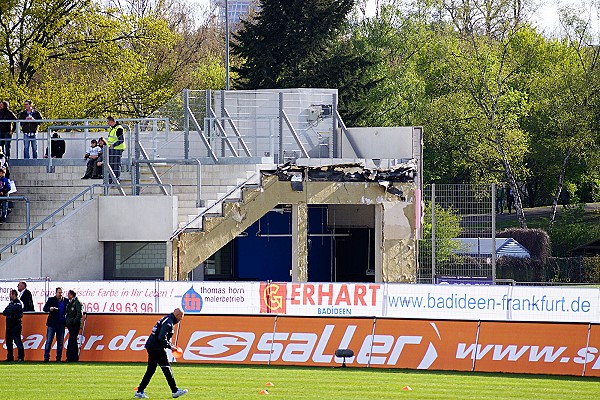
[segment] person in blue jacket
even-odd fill
[[[55,296],[49,297],[43,308],[43,311],[49,313],[46,321],[47,333],[44,355],[44,362],[48,362],[50,357],[50,352],[55,334],[56,336],[57,347],[56,352],[56,361],[60,363],[62,356],[63,344],[65,335],[66,317],[65,316],[68,304],[68,300],[63,297],[63,290],[60,286],[56,288]]]
[[[169,349],[173,350],[177,348],[170,342],[174,332],[174,325],[178,323],[183,319],[184,313],[179,307],[170,314],[161,318],[154,326],[151,333],[146,342],[145,346],[148,356],[147,368],[145,374],[134,395],[135,398],[149,398],[144,392],[156,370],[157,365],[160,366],[170,387],[173,399],[185,395],[188,391],[185,389],[179,389],[176,384],[165,349]]]

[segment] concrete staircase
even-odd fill
[[[226,165],[201,165],[201,199],[202,207],[198,207],[197,188],[197,165],[154,165],[163,183],[171,185],[173,195],[178,196],[178,222],[181,227],[208,208],[211,214],[220,214],[222,210],[221,206],[223,202],[219,200],[229,193],[229,201],[236,201],[241,196],[241,192],[235,188],[253,178],[258,182],[258,172],[261,167],[272,169],[272,165],[266,166],[259,164],[230,164]],[[11,166],[11,177],[15,182],[18,190],[12,196],[24,196],[30,199],[30,223],[31,227],[44,219],[82,192],[91,185],[101,185],[103,180],[81,179],[85,171],[85,166],[64,166],[56,165],[54,173],[48,173],[45,166]],[[5,223],[0,226],[0,249],[26,232],[26,202],[14,200],[12,211]],[[38,229],[32,233],[32,239],[38,236],[58,223],[62,218],[85,202],[91,199],[91,193],[88,192],[45,223]],[[156,181],[147,166],[141,165],[140,170],[140,184],[156,185]],[[26,244],[25,240],[20,240],[0,255],[0,260],[6,260],[13,254],[20,251]],[[132,195],[131,172],[124,171],[120,176],[126,196]],[[140,195],[161,195],[159,186],[143,186],[140,190]],[[94,196],[102,195],[103,188],[97,187],[93,189]],[[110,188],[109,195],[120,195],[116,189]]]
[[[241,189],[237,186],[259,183],[259,169],[273,169],[275,165],[257,164],[230,164],[228,165],[201,165],[200,199],[202,204],[198,207],[197,184],[197,165],[154,165],[157,173],[163,183],[172,185],[173,195],[178,196],[178,218],[179,226],[183,226],[208,209],[211,214],[222,214],[222,199],[227,195],[227,201],[238,201],[241,197]],[[142,166],[140,170],[140,184],[157,184],[148,167]],[[160,188],[149,186],[141,188],[140,195],[156,194],[160,193]],[[123,183],[127,182],[124,178]]]
[[[46,173],[46,166],[11,166],[11,177],[15,182],[18,191],[10,196],[23,196],[28,197],[30,201],[30,226],[33,226],[47,217],[83,191],[90,185],[94,183],[101,183],[101,180],[80,180],[83,174],[82,167],[76,166],[65,166],[56,168],[56,173]],[[21,200],[11,200],[13,207],[7,221],[0,226],[0,249],[26,232],[27,227],[26,220],[26,202]],[[91,198],[89,193],[75,202],[42,225],[39,229],[32,233],[32,239],[49,229],[72,210]],[[26,244],[23,239],[0,255],[2,261],[13,253],[17,252]]]

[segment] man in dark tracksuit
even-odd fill
[[[160,319],[155,325],[145,345],[148,355],[147,369],[143,378],[134,396],[136,398],[149,398],[144,392],[156,370],[156,365],[160,366],[171,389],[173,398],[179,397],[189,392],[185,389],[178,389],[169,363],[165,349],[169,349],[174,350],[176,347],[170,342],[174,332],[174,325],[180,322],[184,315],[183,309],[177,308],[170,314]]]
[[[18,350],[18,361],[24,361],[24,348],[21,337],[22,327],[23,306],[21,302],[18,298],[18,294],[17,290],[13,289],[10,292],[10,301],[3,314],[6,318],[6,335],[7,357],[6,361],[14,361],[13,348],[13,340],[16,345]]]
[[[82,320],[82,304],[77,297],[75,290],[68,290],[68,298],[69,302],[66,309],[65,319],[66,325],[69,332],[69,338],[67,348],[67,362],[75,362],[79,361],[79,353],[78,338]]]

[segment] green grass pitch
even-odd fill
[[[172,367],[179,387],[188,389],[189,393],[182,399],[215,399],[222,400],[266,398],[258,392],[268,389],[268,398],[295,399],[440,399],[448,400],[457,399],[541,399],[579,400],[600,398],[600,378],[553,376],[392,370],[357,368],[323,368],[178,364]],[[28,399],[132,399],[134,392],[145,370],[145,363],[88,363],[70,364],[44,363],[0,363],[0,393],[3,398]],[[164,377],[159,368],[145,392],[152,399],[165,399],[172,398]],[[274,387],[265,387],[266,382],[272,382]],[[413,390],[403,390],[407,386]]]

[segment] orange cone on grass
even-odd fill
[[[259,394],[263,395],[267,395],[270,393],[265,389],[264,389],[260,391]]]
[[[269,387],[273,387],[275,386],[272,382],[268,381],[269,382],[266,382],[265,386]]]
[[[412,389],[411,387],[407,385],[408,386],[405,386],[401,389],[404,391],[411,391]]]

